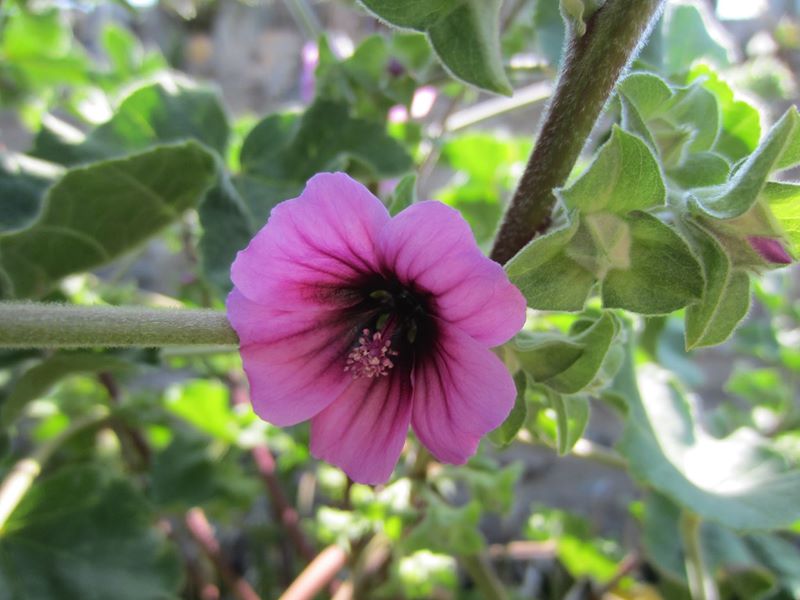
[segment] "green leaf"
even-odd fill
[[[258,482],[246,476],[237,463],[215,453],[208,440],[193,433],[178,432],[168,447],[156,455],[152,468],[150,493],[155,502],[171,510],[185,511],[193,506],[206,505],[213,503],[228,506],[243,504],[249,506],[254,498],[261,491]]]
[[[721,122],[719,107],[713,94],[697,83],[684,88],[677,88],[670,102],[666,106],[662,117],[668,121],[677,129],[685,129],[688,125],[692,132],[688,146],[688,152],[704,152],[712,149],[719,133]]]
[[[170,388],[166,393],[164,405],[166,409],[190,423],[199,430],[216,439],[231,444],[236,443],[239,433],[239,429],[236,418],[231,409],[230,394],[226,386],[214,380],[195,380],[183,386]]]
[[[520,371],[514,377],[517,393],[514,405],[506,420],[497,428],[488,434],[489,439],[496,445],[500,447],[505,447],[512,443],[524,423],[527,416],[527,406],[525,397],[526,385],[526,376],[524,371]]]
[[[331,50],[327,39],[322,38],[319,45],[319,64],[315,73],[315,97],[347,104],[352,107],[354,115],[376,121],[384,121],[389,108],[397,104],[409,106],[417,86],[415,81],[406,73],[398,73],[389,68],[393,61],[397,61],[393,53],[391,42],[385,36],[375,34],[367,37],[361,41],[351,56],[345,59],[338,59]]]
[[[586,31],[586,23],[591,17],[605,2],[605,0],[560,0],[560,4],[561,12],[566,22],[570,25],[577,36],[583,36]]]
[[[692,227],[695,246],[703,269],[705,283],[700,301],[689,305],[686,311],[686,349],[690,349],[722,343],[730,337],[738,324],[746,315],[750,305],[750,288],[749,277],[745,272],[734,269],[725,251],[713,236],[698,227]]]
[[[203,270],[207,278],[219,289],[227,293],[232,287],[230,276],[230,269],[238,251],[246,247],[256,231],[256,227],[248,209],[227,174],[220,169],[217,184],[208,192],[198,211],[199,219],[204,231],[199,243],[199,247]]]
[[[52,387],[62,379],[69,376],[82,373],[99,373],[105,371],[118,371],[127,369],[131,367],[130,363],[114,355],[83,352],[68,353],[62,352],[54,355],[29,369],[15,382],[12,390],[0,406],[0,427],[6,427],[12,424],[20,415],[28,403],[41,397]]]
[[[163,534],[151,526],[155,518],[149,505],[131,484],[93,466],[80,466],[63,469],[48,478],[36,483],[11,516],[0,536],[0,588],[9,600],[83,600],[89,598],[114,598],[120,600],[163,600],[177,595],[181,584],[180,567],[176,554],[166,543]]]
[[[760,114],[756,108],[743,101],[735,99],[733,91],[727,83],[721,79],[717,73],[708,65],[702,63],[694,66],[688,76],[689,81],[699,80],[702,86],[714,94],[722,114],[722,127],[714,147],[715,151],[722,154],[735,163],[753,152],[758,145],[761,131],[760,120]]]
[[[417,174],[411,173],[402,178],[398,183],[387,202],[390,215],[394,216],[417,201],[417,193],[416,189],[417,181]]]
[[[594,161],[582,176],[568,188],[559,190],[558,193],[569,209],[580,209],[582,213],[609,212],[617,214],[625,214],[633,210],[641,210],[665,204],[665,189],[658,163],[644,141],[614,125],[611,137],[601,148]]]
[[[800,161],[800,116],[795,108],[790,108],[772,128],[759,146],[738,169],[727,184],[696,191],[693,195],[699,207],[708,215],[718,219],[732,219],[742,215],[752,208],[764,188],[771,173],[792,166]]]
[[[669,7],[665,16],[664,34],[665,46],[665,68],[670,73],[680,73],[689,69],[695,61],[705,58],[721,66],[727,66],[730,62],[727,49],[710,35],[706,26],[703,13],[695,6],[690,4],[676,4]]]
[[[264,179],[269,183],[303,184],[315,173],[345,168],[349,159],[364,167],[377,179],[405,174],[411,167],[413,162],[401,144],[388,136],[381,125],[361,119],[350,117],[347,105],[319,99],[300,116],[281,114],[268,116],[253,128],[244,141],[240,157],[243,174]]]
[[[712,152],[699,152],[693,154],[681,164],[667,170],[666,174],[670,181],[687,190],[695,188],[724,184],[728,179],[730,172],[730,164],[721,156]]]
[[[574,219],[571,223],[535,239],[526,246],[506,264],[505,268],[512,283],[518,287],[525,297],[529,307],[541,310],[581,311],[595,281],[595,276],[568,256],[565,249],[576,233],[579,225],[578,219]]]
[[[455,481],[463,481],[468,487],[472,497],[482,506],[483,510],[505,515],[514,506],[515,489],[523,470],[524,466],[520,461],[513,461],[501,468],[497,461],[485,456],[480,455],[470,459],[466,466],[443,466],[442,470],[433,477],[433,485],[445,489]]]
[[[647,72],[635,72],[626,77],[618,84],[618,93],[626,97],[644,120],[649,120],[661,113],[672,97],[673,93],[669,84],[657,75]]]
[[[0,59],[6,79],[0,97],[4,102],[15,99],[14,93],[25,93],[33,90],[52,91],[53,85],[88,84],[88,60],[73,41],[71,29],[62,19],[62,13],[56,8],[37,12],[28,9],[7,11],[3,26],[3,35],[0,39]]]
[[[551,333],[537,333],[523,336],[521,333],[515,340],[515,355],[525,373],[535,382],[545,381],[565,371],[581,357],[584,351],[584,345],[564,335]]]
[[[762,197],[767,204],[772,215],[780,224],[791,244],[791,253],[796,256],[800,255],[800,185],[782,182],[768,182],[762,192]]]
[[[557,450],[560,455],[565,455],[569,453],[577,442],[582,436],[588,423],[589,415],[589,406],[588,397],[581,395],[564,395],[548,391],[547,397],[551,408],[556,412],[557,434]]]
[[[533,11],[534,43],[536,48],[547,60],[549,64],[554,70],[559,65],[565,45],[566,27],[560,11],[560,3],[556,0],[541,0],[535,2]]]
[[[518,167],[523,164],[530,152],[530,141],[516,138],[505,138],[479,132],[473,132],[452,136],[442,146],[442,158],[456,173],[448,186],[436,193],[436,199],[456,208],[469,223],[479,243],[489,242],[493,238],[503,211],[505,198],[516,183]]]
[[[126,159],[112,160],[70,170],[48,191],[41,215],[31,228],[0,238],[0,274],[9,282],[13,296],[19,298],[39,296],[47,292],[57,280],[67,275],[91,269],[111,261],[140,244],[179,217],[184,210],[197,205],[214,179],[216,173],[214,157],[196,143],[191,142],[180,145],[161,147]]]
[[[653,369],[639,369],[639,387],[646,393],[631,395],[624,433],[619,448],[628,460],[631,473],[643,483],[652,487],[704,519],[735,529],[775,529],[788,527],[800,518],[800,470],[789,471],[782,456],[770,448],[768,442],[752,430],[743,427],[724,439],[714,438],[696,426],[692,408],[675,384],[668,379],[666,373]]]
[[[685,306],[701,297],[704,283],[701,267],[684,240],[670,227],[648,213],[634,211],[626,219],[631,229],[630,265],[629,269],[611,269],[601,284],[603,303],[606,308],[621,308],[642,314],[666,314]]]
[[[429,492],[424,495],[428,502],[423,520],[411,530],[405,541],[405,547],[409,550],[427,549],[431,551],[466,555],[478,553],[483,549],[485,543],[478,527],[482,512],[481,503],[474,499],[465,505],[458,507],[451,506],[437,495]]]
[[[574,394],[582,390],[591,384],[602,366],[611,345],[618,331],[618,326],[613,316],[605,311],[600,318],[595,321],[589,326],[571,337],[571,341],[579,345],[583,348],[580,356],[565,369],[554,375],[539,382],[563,394]]]
[[[516,338],[514,350],[518,362],[532,382],[545,385],[559,393],[573,394],[585,389],[596,380],[619,328],[613,316],[609,313],[605,313],[596,320],[583,319],[577,322],[581,328],[573,332],[568,336],[552,333],[538,333],[521,335]]]
[[[0,235],[22,229],[30,225],[39,213],[46,188],[52,183],[52,179],[33,172],[20,162],[0,161],[0,197],[3,201],[3,209],[0,213]]]
[[[185,82],[170,81],[148,85],[138,89],[122,101],[111,119],[94,130],[79,145],[62,140],[54,131],[43,128],[38,135],[30,154],[38,158],[69,166],[81,163],[103,160],[145,150],[155,145],[195,139],[224,157],[229,133],[229,127],[217,93],[210,90],[192,86]]]
[[[776,592],[783,589],[795,598],[800,592],[800,551],[791,543],[774,534],[759,533],[739,534],[716,523],[706,522],[701,527],[701,540],[705,559],[711,572],[715,572],[722,580],[723,586],[760,584],[759,590],[767,579],[775,595],[762,596],[752,590],[737,589],[736,593],[724,597],[761,598],[784,598]],[[680,538],[674,534],[679,524],[681,509],[664,495],[650,492],[646,497],[643,527],[643,543],[645,552],[659,572],[686,586],[685,559]]]
[[[399,3],[393,0],[360,0],[364,6],[380,18],[397,27],[412,29],[426,33],[430,43],[440,60],[454,76],[478,87],[501,94],[510,95],[513,90],[504,71],[499,38],[499,19],[502,0],[415,0]]]

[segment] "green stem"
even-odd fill
[[[502,583],[489,562],[483,555],[475,555],[465,555],[459,556],[459,561],[480,592],[480,597],[489,600],[508,600],[508,595]]]
[[[605,4],[590,18],[584,36],[573,36],[568,47],[555,93],[546,113],[536,145],[497,235],[491,257],[502,264],[511,258],[532,239],[548,227],[556,200],[552,190],[565,183],[592,129],[617,81],[665,0],[606,0]]]
[[[62,432],[38,448],[29,456],[20,460],[14,465],[0,485],[0,535],[2,532],[8,519],[28,491],[46,463],[58,448],[69,438],[79,432],[91,426],[97,425],[108,417],[108,410],[103,407],[98,406],[86,416],[76,419]]]
[[[686,571],[692,598],[696,600],[719,600],[719,594],[713,576],[708,570],[703,554],[701,535],[701,521],[698,516],[687,511],[682,514],[680,522],[680,529],[684,547]]]
[[[154,347],[200,345],[237,345],[238,339],[223,312],[210,310],[99,306],[84,306],[38,303],[0,303],[0,348],[76,348],[99,347]]]

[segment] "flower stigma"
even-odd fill
[[[394,364],[390,357],[399,354],[391,348],[391,340],[383,338],[381,330],[371,334],[370,330],[365,328],[358,340],[358,345],[349,353],[344,370],[352,373],[354,380],[362,377],[369,378],[375,378],[387,375]]]

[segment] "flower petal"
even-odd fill
[[[251,390],[251,398],[255,412],[265,420],[279,426],[288,426],[311,418],[331,403],[350,383],[352,376],[344,370],[347,353],[355,331],[353,325],[343,320],[338,311],[297,312],[275,309],[253,302],[234,288],[227,300],[228,318],[240,337],[240,351]]]
[[[321,173],[309,180],[303,193],[297,198],[283,202],[273,209],[268,222],[251,241],[247,248],[239,252],[232,266],[231,274],[234,285],[247,297],[275,308],[302,309],[310,306],[347,304],[350,300],[342,291],[362,275],[376,272],[379,264],[376,251],[376,237],[390,217],[383,204],[362,185],[342,173]]]
[[[501,424],[510,412],[517,394],[513,379],[503,363],[495,354],[455,327],[441,323],[437,339],[429,354],[417,359],[412,377],[414,390],[412,416],[412,426],[420,441],[442,462],[462,464],[474,453],[481,437]]]
[[[500,265],[484,256],[479,249],[467,223],[456,210],[438,202],[422,202],[413,205],[396,216],[386,226],[381,234],[379,245],[385,267],[396,274],[402,283],[414,286],[432,294],[437,317],[456,325],[475,339],[488,346],[498,345],[510,339],[524,325],[526,302],[518,289],[511,283]]]
[[[397,462],[407,434],[411,413],[411,384],[407,369],[395,368],[384,377],[355,379],[347,389],[329,406],[311,421],[311,451],[314,456],[340,467],[356,482],[368,484],[384,483],[388,480]]]

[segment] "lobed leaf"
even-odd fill
[[[608,308],[621,308],[642,314],[664,314],[680,309],[701,297],[704,283],[701,267],[685,241],[670,227],[648,213],[634,211],[626,219],[631,229],[630,267],[626,269],[611,269],[603,281],[601,291],[604,306]]]
[[[618,127],[614,126],[609,140],[602,146],[592,164],[574,184],[557,192],[569,209],[580,209],[584,215],[602,211],[618,214],[625,214],[633,210],[642,210],[665,204],[665,189],[658,162],[644,141]]]
[[[129,482],[114,477],[97,466],[64,467],[57,473],[35,484],[10,517],[0,535],[0,589],[9,600],[82,600],[88,598],[114,598],[120,600],[160,600],[177,596],[181,584],[180,565],[177,557],[161,533],[151,526],[155,516],[149,504]]]
[[[573,219],[570,224],[535,239],[528,244],[506,264],[505,268],[511,281],[521,290],[530,307],[543,310],[581,311],[595,281],[594,275],[569,257],[566,253],[566,247],[577,232],[579,223],[577,219]]]

